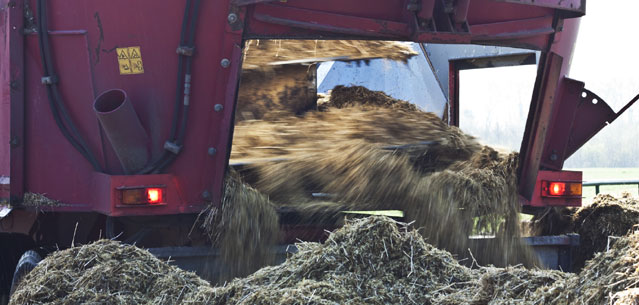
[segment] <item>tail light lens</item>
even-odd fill
[[[129,188],[120,190],[121,194],[121,203],[125,205],[133,205],[160,204],[165,202],[165,189],[157,187],[148,187],[146,188]]]
[[[147,199],[148,203],[153,204],[161,203],[162,202],[163,192],[161,188],[147,188],[146,191]]]
[[[542,181],[542,187],[541,189],[543,197],[582,197],[582,182],[572,182],[550,181]]]

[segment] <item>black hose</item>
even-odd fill
[[[170,134],[169,139],[174,139],[176,135],[177,131],[180,106],[181,94],[180,88],[182,84],[183,80],[183,56],[179,55],[178,58],[178,66],[176,82],[176,88],[173,117],[172,122],[171,130]],[[179,46],[183,46],[185,42],[188,22],[189,9],[191,5],[191,0],[186,0],[186,7],[184,13],[180,35]]]
[[[177,75],[176,102],[173,117],[173,122],[169,141],[178,146],[182,146],[186,136],[186,130],[188,118],[188,111],[190,102],[190,90],[192,59],[192,55],[186,57],[185,70],[185,75],[182,75],[182,62],[184,55],[179,53],[178,76]],[[187,34],[187,17],[190,7],[190,0],[187,0],[180,38],[180,45],[194,50],[195,33],[201,0],[195,0],[188,29],[188,42],[185,43],[184,39]],[[160,158],[150,166],[142,170],[140,174],[159,173],[176,159],[177,154],[169,152],[165,150]],[[176,128],[178,124],[180,97],[184,97],[181,109],[181,121],[178,128]]]
[[[176,142],[179,145],[183,144],[185,137],[187,121],[187,117],[189,105],[190,93],[187,93],[185,88],[185,94],[182,113],[182,120],[179,133]],[[189,29],[189,36],[188,47],[194,48],[195,36],[195,30],[198,17],[199,7],[202,0],[195,0],[194,11]],[[191,80],[192,56],[188,56],[186,60],[186,76],[189,78],[188,85],[185,81],[185,86],[190,86]]]
[[[56,84],[57,80],[52,79],[50,84],[47,84],[47,95],[52,113],[56,124],[64,136],[76,150],[78,150],[91,164],[95,170],[101,172],[102,168],[82,138],[69,115],[67,110],[62,102],[62,98]],[[38,0],[37,5],[37,12],[39,23],[38,31],[39,35],[39,43],[44,75],[52,77],[56,77],[52,58],[50,43],[48,38],[47,17],[46,5],[43,0]],[[68,128],[72,129],[69,132]]]
[[[182,94],[183,74],[183,66],[184,56],[178,53],[178,64],[176,82],[176,89],[173,112],[169,141],[174,141],[177,134],[180,108]],[[167,160],[173,155],[166,150],[163,150],[162,154],[154,161],[149,165],[142,169],[136,174],[147,174],[157,172],[159,168],[163,168],[167,164]],[[187,33],[188,19],[192,0],[186,0],[179,41],[178,47],[184,46]]]
[[[190,104],[190,90],[191,82],[192,60],[192,56],[188,56],[186,59],[186,71],[184,81],[184,89],[182,109],[182,117],[177,139],[175,139],[175,145],[182,146],[185,140],[188,118],[188,111]],[[195,35],[199,9],[201,0],[195,0],[191,21],[189,28],[189,36],[187,46],[188,47],[193,49],[195,45]],[[168,158],[158,165],[156,169],[152,172],[158,173],[173,162],[177,156],[176,154],[171,154]]]

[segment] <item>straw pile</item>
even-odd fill
[[[297,252],[281,265],[264,268],[245,278],[237,279],[220,287],[214,287],[191,273],[182,271],[155,258],[147,251],[113,241],[103,240],[87,245],[53,253],[42,261],[25,279],[12,297],[10,304],[76,304],[80,303],[107,304],[614,304],[635,304],[639,287],[639,233],[633,233],[618,240],[609,251],[597,254],[578,275],[546,270],[530,270],[519,267],[500,268],[476,266],[472,269],[461,265],[450,253],[433,247],[416,231],[385,217],[370,217],[347,222],[345,226],[331,234],[325,243],[299,243]]]
[[[245,42],[243,70],[261,68],[284,61],[299,60],[305,60],[324,61],[330,58],[336,58],[333,60],[362,60],[378,58],[385,58],[398,61],[405,61],[418,54],[412,48],[410,43],[391,41],[347,40],[280,40],[270,39],[268,40],[249,40]]]
[[[208,286],[209,284],[192,273],[184,271],[160,261],[148,252],[136,247],[108,240],[102,240],[89,245],[55,252],[46,258],[32,271],[27,275],[12,296],[10,304],[178,304],[189,291],[195,291],[201,286]]]
[[[403,225],[384,217],[371,217],[349,222],[342,228],[332,233],[325,243],[297,243],[298,251],[280,266],[264,268],[244,279],[237,279],[226,285],[208,290],[199,289],[196,300],[208,300],[208,304],[506,304],[512,304],[529,296],[538,288],[551,285],[556,281],[563,280],[566,276],[556,271],[526,270],[522,268],[488,268],[470,269],[459,264],[451,254],[429,245],[417,231],[410,231]]]
[[[412,111],[417,111],[418,109],[415,105],[408,102],[392,98],[381,91],[373,91],[361,86],[349,86],[349,87],[338,85],[331,90],[329,101],[321,105],[320,110],[325,110],[331,108],[344,108],[356,106],[365,106],[381,107],[389,109]]]
[[[616,241],[609,251],[597,253],[592,260],[588,261],[578,276],[569,277],[566,281],[558,282],[538,293],[540,304],[610,304],[614,301],[618,304],[634,304],[637,300],[637,288],[639,288],[639,243],[639,233],[635,232]]]
[[[580,235],[580,249],[575,258],[575,267],[579,268],[583,266],[586,260],[591,259],[596,252],[604,251],[608,244],[608,236],[622,236],[627,234],[635,224],[639,224],[639,200],[633,198],[628,194],[620,198],[616,198],[610,195],[604,194],[599,194],[595,198],[592,204],[579,208],[575,213],[572,220],[575,232]]]

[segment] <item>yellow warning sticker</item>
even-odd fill
[[[116,49],[120,74],[124,75],[129,74],[140,74],[144,73],[144,71],[141,54],[140,47],[136,46],[137,47],[117,48]]]

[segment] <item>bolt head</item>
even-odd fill
[[[238,16],[234,13],[230,13],[227,17],[227,21],[228,19],[229,24],[233,24],[233,23],[237,22],[238,18]]]
[[[212,156],[216,154],[216,149],[214,147],[210,147],[209,149],[208,147],[208,154]]]
[[[202,197],[202,199],[209,201],[213,198],[212,197],[211,193],[207,190],[203,191],[201,195]]]
[[[214,107],[214,111],[218,112],[222,111],[224,107],[222,106],[224,105],[219,104],[215,104]]]
[[[230,66],[230,60],[226,58],[222,59],[220,63],[223,68],[226,68]]]

